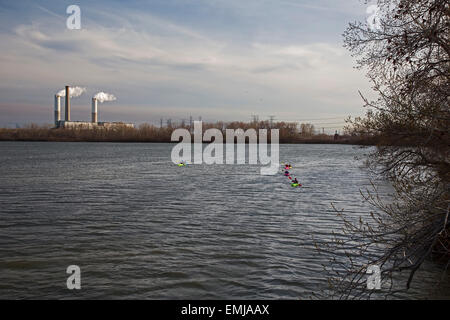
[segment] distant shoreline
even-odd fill
[[[112,140],[104,141],[93,141],[71,140],[12,140],[0,139],[0,143],[3,142],[47,142],[70,143],[124,143],[122,144],[131,143],[138,143],[142,144],[146,143],[153,144],[176,144],[179,142],[167,141],[116,141]],[[306,141],[304,142],[279,142],[280,145],[287,145],[308,144],[312,144],[335,145],[347,145],[368,146],[374,146],[375,144],[362,143],[350,142],[337,142],[315,141]],[[208,144],[211,142],[203,142],[203,144]],[[248,145],[248,142],[244,143]],[[270,141],[268,144],[270,145]]]
[[[31,126],[27,128],[18,128],[14,129],[4,128],[0,128],[0,141],[49,142],[97,142],[130,143],[178,143],[178,141],[171,141],[172,132],[177,128],[166,127],[160,128],[152,126],[141,126],[138,128],[121,128],[117,130],[93,129],[57,129],[49,127]],[[310,134],[306,135],[290,130],[284,130],[282,127],[279,131],[279,144],[336,144],[359,145],[375,145],[375,140],[356,136],[344,135]],[[255,128],[257,131],[264,128]],[[202,143],[210,143],[208,140]],[[270,133],[268,137],[270,144]],[[244,131],[249,128],[243,128]],[[248,138],[245,143],[248,144]],[[235,144],[238,143],[236,139]]]

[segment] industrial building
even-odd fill
[[[91,122],[81,121],[71,121],[70,112],[70,86],[65,86],[65,119],[61,121],[61,96],[57,94],[55,95],[54,108],[54,120],[56,128],[79,129],[113,129],[126,127],[130,128],[134,128],[134,124],[129,123],[117,122],[98,122],[98,102],[96,98],[92,98],[92,107]]]

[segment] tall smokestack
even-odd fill
[[[69,86],[65,86],[65,121],[70,121],[70,88]]]
[[[97,117],[98,109],[98,103],[96,98],[92,98],[92,121],[93,123],[97,123],[98,121],[98,115]]]
[[[61,100],[59,95],[55,95],[54,108],[54,116],[55,124],[56,126],[61,119],[61,115],[60,114],[61,110],[61,106],[60,102]]]

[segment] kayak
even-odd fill
[[[294,187],[301,187],[301,185],[297,183],[292,183],[291,186]]]
[[[290,176],[290,174],[285,173],[284,175],[286,176]]]
[[[179,163],[178,166],[181,167],[186,166],[186,164]]]

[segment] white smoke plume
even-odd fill
[[[100,92],[96,94],[95,93],[94,98],[101,103],[108,101],[113,101],[117,99],[114,95],[108,93],[102,92]]]
[[[69,90],[70,97],[73,98],[81,96],[85,91],[86,93],[86,88],[80,87],[70,87]],[[65,97],[65,89],[61,90],[57,93],[58,96]]]

